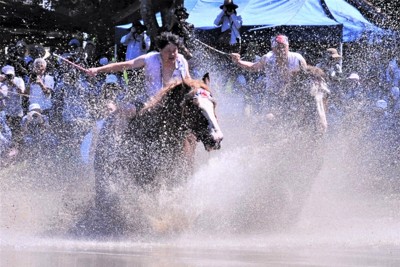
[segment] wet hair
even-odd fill
[[[182,42],[178,35],[173,34],[170,32],[163,32],[157,37],[156,44],[157,46],[159,50],[160,50],[164,48],[169,44],[171,44],[175,45],[179,48],[181,48],[182,44]]]

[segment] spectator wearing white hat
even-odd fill
[[[9,126],[13,134],[13,145],[18,146],[21,140],[21,132],[20,130],[21,120],[24,114],[22,104],[22,96],[25,92],[25,84],[22,78],[15,76],[15,71],[13,66],[7,65],[2,68],[3,75],[0,75],[0,92],[4,99],[3,103],[4,105],[3,109],[5,113],[8,126]]]
[[[388,105],[389,112],[397,121],[399,114],[400,116],[400,91],[399,87],[395,86],[390,89]]]
[[[9,148],[11,144],[12,133],[11,130],[8,125],[7,125],[4,111],[0,111],[0,159]]]
[[[42,110],[42,113],[52,118],[50,113],[52,106],[52,95],[54,91],[55,82],[54,77],[46,73],[47,63],[43,58],[38,58],[34,60],[33,66],[32,73],[29,86],[29,104],[33,104],[35,103],[39,104]]]
[[[336,105],[338,109],[342,104],[341,102],[343,97],[343,93],[341,81],[344,79],[341,64],[342,57],[339,53],[336,48],[328,48],[323,52],[323,56],[320,61],[316,66],[321,69],[325,72],[325,78],[330,91],[331,92],[329,98],[330,106]]]
[[[38,103],[34,103],[29,105],[29,110],[27,114],[23,117],[21,125],[22,125],[23,132],[25,133],[28,131],[28,127],[31,123],[31,125],[40,125],[45,127],[49,126],[48,117],[42,114],[42,110],[39,104]]]
[[[360,82],[360,77],[357,73],[353,72],[346,78],[344,90],[346,100],[347,99],[355,98],[362,90],[360,87],[361,83]]]
[[[84,162],[92,165],[94,157],[94,152],[98,139],[99,132],[102,128],[107,117],[112,116],[115,122],[114,132],[117,133],[122,134],[128,126],[129,119],[133,117],[136,113],[136,109],[134,105],[129,104],[126,98],[125,88],[121,86],[117,75],[113,74],[108,74],[106,77],[105,82],[102,86],[102,97],[99,99],[98,104],[99,109],[96,118],[96,123],[83,139],[80,145],[81,157]]]
[[[343,84],[341,104],[347,112],[354,112],[358,111],[360,112],[364,112],[368,106],[369,98],[366,91],[361,82],[360,76],[356,72],[352,72],[345,80]]]
[[[29,110],[27,114],[23,117],[21,125],[23,133],[24,141],[24,145],[29,148],[29,152],[33,148],[40,148],[49,147],[47,146],[55,140],[50,138],[49,131],[49,120],[47,116],[42,114],[42,109],[38,103],[34,103],[29,105]]]
[[[340,64],[340,59],[341,61],[342,57],[335,48],[329,48],[325,51],[325,55],[324,57],[320,63],[316,64],[316,68],[317,67],[321,68],[326,74],[327,79],[328,78],[327,82],[330,83],[330,82],[339,81],[342,77],[342,68]]]
[[[372,134],[377,136],[379,133],[379,136],[383,137],[386,131],[388,130],[389,126],[388,108],[388,104],[386,100],[382,99],[376,100],[372,107],[372,113],[370,113],[371,117],[371,128]]]

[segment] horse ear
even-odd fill
[[[205,74],[204,75],[202,79],[205,84],[208,85],[210,84],[210,77],[208,72]]]

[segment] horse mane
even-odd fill
[[[314,79],[318,81],[325,81],[326,75],[324,71],[320,68],[315,66],[308,65],[305,70],[308,75]]]
[[[181,80],[183,81],[178,81],[171,83],[160,90],[156,95],[146,102],[144,108],[138,113],[141,114],[141,115],[153,109],[161,104],[166,95],[179,86],[180,86],[193,89],[194,88],[201,88],[210,91],[208,85],[203,82],[204,81],[188,78],[186,79]]]
[[[300,79],[305,78],[311,78],[316,81],[320,81],[318,82],[324,81],[325,83],[326,76],[325,72],[320,68],[314,66],[308,65],[307,66],[307,67],[299,69],[301,70],[297,73]]]

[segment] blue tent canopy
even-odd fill
[[[280,27],[303,27],[307,29],[317,30],[321,26],[325,32],[327,28],[340,28],[340,41],[347,42],[355,41],[360,38],[363,33],[368,32],[383,33],[384,31],[374,25],[364,18],[358,10],[343,0],[273,0],[269,1],[263,0],[237,0],[233,2],[238,5],[237,12],[243,19],[243,25],[245,29],[251,32],[265,30],[269,28]],[[223,2],[223,0],[185,0],[185,6],[188,10],[189,16],[188,22],[192,23],[197,29],[208,30],[217,28],[213,24],[214,20],[221,10],[219,7]],[[336,30],[331,33],[336,33]]]
[[[379,40],[381,36],[387,34],[388,32],[376,26],[363,17],[361,13],[354,7],[344,0],[237,0],[233,2],[238,5],[237,13],[242,16],[243,20],[242,34],[245,40],[247,34],[251,35],[251,39],[256,38],[265,39],[277,32],[285,32],[292,40],[303,41],[322,41],[334,43],[345,42],[351,42],[359,40],[363,35],[367,34],[370,38]],[[200,34],[209,41],[217,38],[220,29],[213,24],[214,20],[221,11],[220,6],[224,1],[222,0],[185,0],[184,3],[189,15],[188,22],[192,23]],[[116,42],[118,43],[122,34],[126,34],[131,26],[131,24],[121,25],[116,27]],[[162,22],[158,13],[158,20],[160,24]]]

